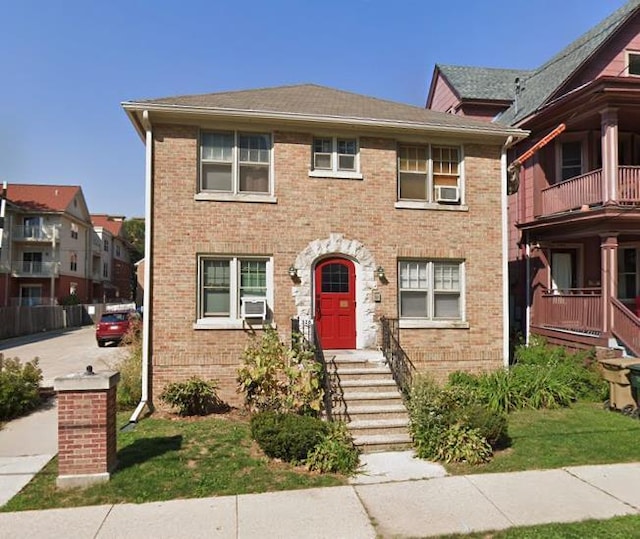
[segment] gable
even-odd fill
[[[453,88],[439,70],[436,68],[432,85],[427,101],[426,107],[432,110],[446,112],[459,105],[460,101]]]
[[[552,97],[558,96],[589,83],[598,78],[605,77],[616,77],[627,76],[627,50],[640,52],[640,13],[635,13],[620,31],[595,54],[583,68],[572,77]]]

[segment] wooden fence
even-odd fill
[[[35,306],[0,307],[0,339],[3,339],[54,330],[93,324],[95,319],[95,314],[90,316],[89,311],[96,313],[102,312],[102,305],[90,306],[85,305],[63,306],[42,306]]]

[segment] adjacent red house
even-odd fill
[[[453,66],[436,66],[426,107],[482,118],[499,111],[492,121],[529,130],[532,136],[511,149],[511,162],[532,146],[535,152],[519,166],[512,167],[509,202],[510,237],[509,246],[512,325],[526,332],[542,335],[554,342],[578,347],[623,345],[632,353],[640,356],[640,320],[637,315],[640,275],[640,1],[632,0],[532,72]],[[481,101],[484,109],[479,112],[477,103]]]

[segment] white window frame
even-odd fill
[[[78,239],[78,228],[77,224],[73,223],[71,223],[71,228],[70,235],[72,239]]]
[[[196,200],[215,200],[222,201],[226,200],[254,202],[276,202],[274,195],[274,136],[272,132],[255,132],[246,130],[212,129],[202,129],[199,134],[198,143],[198,186]],[[268,173],[268,192],[240,191],[240,169],[239,146],[239,136],[269,136],[269,161],[267,165]],[[207,160],[203,158],[203,137],[208,134],[233,135],[233,141],[231,163],[231,190],[221,190],[205,189],[203,185],[204,176],[203,171],[203,164],[210,163],[226,163],[226,161]]]
[[[427,143],[400,141],[397,146],[396,155],[396,177],[397,197],[396,208],[420,209],[433,209],[453,211],[468,211],[465,201],[465,156],[464,145],[450,142],[433,142]],[[418,175],[425,176],[426,188],[426,199],[418,199],[401,198],[400,185],[400,150],[404,147],[425,149],[427,154],[427,173]],[[434,179],[433,152],[433,147],[444,148],[457,148],[459,155],[457,180],[458,202],[437,201],[435,194],[436,183]]]
[[[640,76],[640,72],[638,73],[632,73],[629,68],[630,66],[630,61],[632,56],[636,56],[640,58],[640,51],[636,50],[625,50],[625,75],[632,77]]]
[[[309,173],[309,177],[322,178],[351,179],[364,179],[360,169],[360,142],[358,137],[352,136],[328,135],[314,135],[311,145],[311,161]],[[342,169],[338,167],[340,155],[353,155],[351,154],[338,154],[338,142],[343,140],[346,141],[353,141],[355,144],[354,165],[354,169]],[[315,147],[316,140],[327,140],[331,141],[331,152],[317,152],[320,153],[330,153],[331,159],[331,168],[316,168],[315,163],[315,158],[316,154]]]
[[[256,324],[260,326],[267,322],[272,322],[273,318],[274,292],[273,257],[269,256],[249,255],[237,255],[229,256],[201,254],[197,258],[197,296],[196,300],[197,316],[193,329],[244,329],[248,325]],[[250,260],[266,262],[266,286],[267,316],[266,320],[248,318],[244,320],[241,316],[240,285],[240,268],[241,262]],[[203,266],[205,261],[216,261],[214,260],[228,261],[230,265],[230,312],[228,316],[204,316],[204,308]]]
[[[470,327],[466,319],[466,278],[465,261],[457,259],[432,259],[399,259],[397,263],[398,287],[397,296],[399,328],[421,328],[466,329]],[[416,317],[402,316],[401,311],[401,274],[401,266],[405,263],[427,264],[427,270],[428,288],[422,289],[427,295],[427,315],[423,317]],[[459,266],[459,318],[438,318],[434,317],[435,309],[435,297],[440,293],[452,293],[447,290],[435,291],[435,275],[434,266],[439,263]],[[406,291],[416,290],[410,288]]]

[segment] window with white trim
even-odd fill
[[[353,138],[331,137],[317,137],[313,139],[312,154],[312,170],[317,171],[326,171],[333,174],[348,173],[357,173],[359,169],[358,148],[357,139]]]
[[[225,258],[202,256],[199,261],[199,289],[198,306],[200,319],[211,318],[221,318],[235,320],[242,318],[241,307],[243,298],[249,298],[253,300],[263,298],[268,302],[272,296],[271,260],[267,258],[261,257],[233,257]]]
[[[71,225],[70,234],[72,239],[78,239],[78,228],[77,224],[73,223],[71,223]]]
[[[202,132],[200,139],[200,190],[206,192],[213,192],[237,194],[268,194],[272,193],[271,153],[272,149],[271,135],[255,133],[221,132]]]
[[[437,321],[456,320],[462,320],[463,263],[456,261],[441,261],[414,260],[399,262],[399,312],[400,318],[420,319]]]
[[[397,152],[398,184],[398,199],[405,201],[417,201],[421,202],[459,204],[461,200],[461,180],[462,150],[459,146],[429,145],[424,146],[400,144]]]

